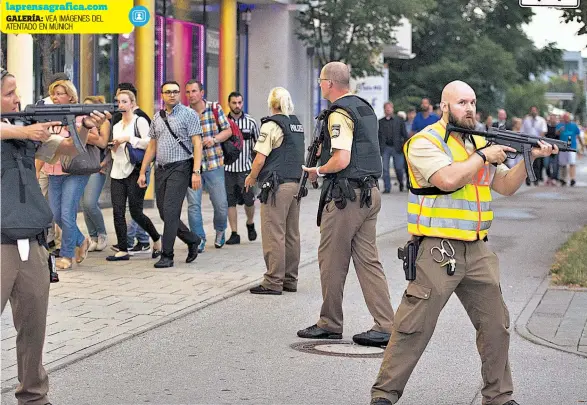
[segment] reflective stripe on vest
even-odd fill
[[[491,209],[491,192],[490,187],[495,171],[495,167],[491,165],[485,165],[473,177],[470,184],[466,184],[463,188],[447,195],[425,195],[417,196],[409,191],[408,206],[408,232],[413,235],[437,237],[469,241],[483,239],[491,225],[493,218],[493,213]],[[445,129],[444,123],[439,121],[412,137],[411,142],[416,138],[426,138],[450,157],[451,161],[458,162],[467,160],[469,155],[464,145],[460,139],[451,135],[446,143],[442,134]],[[481,137],[475,137],[474,141],[477,147],[482,147],[486,145],[485,139]],[[416,180],[411,167],[408,163],[408,170],[410,178]],[[412,184],[414,188],[423,188],[413,180]]]

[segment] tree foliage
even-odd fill
[[[433,102],[439,102],[442,89],[448,82],[458,79],[468,82],[476,92],[478,99],[478,110],[492,112],[504,105],[506,97],[514,86],[524,84],[545,71],[562,67],[562,51],[551,44],[538,50],[523,30],[523,25],[530,22],[533,15],[531,8],[523,8],[508,0],[439,0],[435,6],[415,16],[412,20],[414,30],[412,50],[417,56],[411,60],[386,59],[390,69],[390,96],[394,101],[397,109],[419,104],[419,98],[424,96],[431,97]],[[516,91],[532,87],[521,86]],[[539,104],[540,100],[533,102]]]
[[[541,112],[546,112],[546,103],[544,95],[547,88],[546,84],[539,82],[526,82],[526,83],[514,85],[507,90],[505,98],[505,105],[504,107],[510,117],[524,117],[533,105],[537,106]]]
[[[586,112],[586,103],[585,94],[582,80],[572,81],[562,77],[552,77],[547,86],[547,92],[566,93],[573,93],[573,100],[565,100],[560,103],[559,107],[577,116],[583,116]]]
[[[579,8],[573,9],[563,9],[563,18],[566,23],[575,22],[579,23],[580,27],[577,35],[583,35],[587,34],[587,2],[584,0],[580,2]]]
[[[395,29],[399,24],[401,17],[411,18],[417,13],[433,5],[434,0],[395,0],[391,2],[384,0],[296,0],[303,10],[297,16],[298,24],[297,37],[308,47],[313,48],[319,63],[323,65],[331,61],[341,61],[351,65],[353,78],[379,74],[381,67],[376,61],[376,57],[382,50],[384,45],[391,45],[395,43]]]

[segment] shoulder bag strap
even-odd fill
[[[193,154],[177,136],[172,130],[167,118],[165,111],[161,110],[160,115],[167,127],[169,131],[174,138],[189,156],[192,156]]]

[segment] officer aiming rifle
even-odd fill
[[[533,170],[531,155],[531,149],[535,147],[540,148],[539,140],[547,142],[552,145],[556,145],[561,152],[576,152],[576,149],[571,148],[570,140],[566,142],[554,139],[545,139],[537,136],[519,133],[507,130],[490,127],[487,131],[481,131],[459,127],[448,123],[446,130],[446,138],[451,132],[455,132],[472,135],[478,135],[485,138],[489,141],[487,146],[494,144],[508,146],[516,150],[513,152],[506,152],[507,158],[514,159],[517,155],[522,154],[524,158],[525,166],[528,178],[531,182],[535,182],[537,178]]]
[[[0,69],[2,123],[0,135],[1,145],[1,206],[1,271],[2,275],[1,294],[1,313],[10,299],[17,336],[16,341],[16,352],[20,385],[15,394],[19,403],[48,404],[48,376],[42,364],[42,357],[46,326],[50,281],[57,281],[52,261],[47,252],[45,232],[53,217],[50,207],[41,192],[35,173],[35,159],[53,163],[63,155],[75,156],[84,151],[89,131],[100,126],[117,107],[113,105],[51,105],[29,106],[22,112],[18,112],[20,103],[15,77],[4,69]],[[50,127],[69,126],[73,139],[51,134]],[[85,115],[81,130],[77,134],[74,121],[76,115]],[[16,120],[24,122],[25,126],[13,125]],[[49,265],[50,276],[46,273]]]
[[[3,120],[7,119],[22,122],[24,126],[40,123],[58,121],[62,122],[57,133],[61,132],[61,127],[68,126],[71,134],[73,142],[78,153],[83,153],[87,151],[85,143],[81,140],[75,124],[75,118],[78,116],[88,116],[95,111],[108,111],[111,115],[120,112],[117,104],[44,104],[40,105],[27,105],[23,111],[18,112],[2,113],[0,118]]]

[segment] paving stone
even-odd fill
[[[533,334],[544,339],[549,340],[554,338],[562,318],[557,318],[542,316],[535,313],[530,319],[527,325],[528,330]]]
[[[570,291],[562,290],[547,290],[539,305],[535,310],[535,314],[550,314],[563,315],[565,314],[574,295],[574,292]]]

